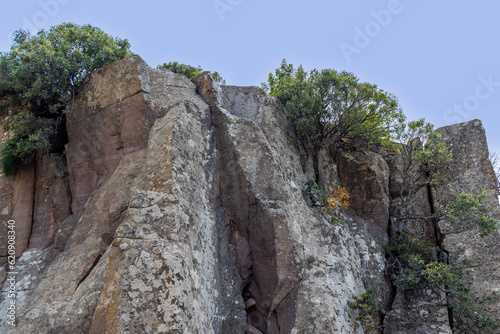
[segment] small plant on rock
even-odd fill
[[[200,66],[196,67],[189,65],[183,64],[176,61],[173,62],[165,63],[157,66],[157,69],[167,69],[175,73],[181,74],[187,76],[190,80],[201,74],[203,70]],[[225,80],[218,72],[214,71],[210,71],[211,75],[215,82],[222,84],[226,84]]]
[[[347,209],[350,205],[350,196],[346,188],[338,186],[339,187],[330,189],[330,196],[328,199],[328,207],[334,209],[340,210],[341,209]]]
[[[455,201],[446,205],[444,209],[444,213],[451,222],[461,224],[464,229],[469,230],[474,228],[478,230],[481,237],[485,237],[487,236],[499,228],[497,220],[490,217],[490,208],[484,204],[487,194],[486,190],[483,190],[481,194],[477,195],[466,193],[462,193],[458,195]]]
[[[345,188],[340,186],[330,189],[330,197],[311,179],[309,179],[306,184],[303,194],[309,206],[318,208],[320,213],[331,223],[337,223],[341,214],[340,210],[348,208],[350,204],[349,202],[350,196]]]
[[[390,276],[396,287],[406,291],[407,297],[416,292],[431,288],[435,288],[447,294],[448,306],[453,312],[453,319],[457,321],[462,329],[467,329],[467,333],[497,333],[500,328],[500,320],[494,318],[488,313],[487,306],[498,302],[498,294],[491,294],[479,300],[474,298],[470,293],[470,278],[466,263],[446,262],[447,258],[438,258],[438,248],[431,243],[413,237],[405,232],[392,238],[385,249],[389,256],[388,262],[391,265],[386,267],[386,274]]]
[[[372,289],[367,289],[365,292],[361,293],[357,296],[353,296],[352,300],[348,302],[348,306],[353,310],[357,311],[356,322],[360,321],[365,327],[368,333],[378,333],[380,330],[380,324],[377,307],[375,301],[375,291]],[[354,327],[357,327],[355,322]]]

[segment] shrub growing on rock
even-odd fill
[[[384,331],[380,326],[380,321],[377,306],[375,302],[375,293],[374,289],[367,289],[366,291],[356,296],[353,296],[352,300],[348,301],[348,306],[353,310],[357,311],[356,320],[361,322],[364,326],[367,333],[379,333]],[[356,329],[356,322],[354,326]]]
[[[447,173],[448,166],[452,158],[452,151],[442,141],[441,135],[434,131],[434,126],[423,119],[407,122],[399,122],[395,127],[393,135],[395,141],[392,147],[400,153],[396,158],[400,161],[400,167],[394,170],[401,182],[396,195],[391,198],[391,203],[396,209],[395,217],[397,220],[397,228],[398,232],[403,232],[404,222],[410,219],[426,219],[434,217],[415,217],[408,210],[415,195],[421,188],[430,185],[434,185],[445,181]]]
[[[402,112],[396,97],[380,89],[375,85],[367,83],[361,83],[358,78],[351,73],[344,71],[340,72],[330,69],[305,71],[301,65],[297,68],[283,60],[280,68],[276,69],[274,74],[270,73],[267,82],[262,84],[263,89],[267,91],[271,96],[278,97],[285,105],[287,114],[291,119],[296,131],[301,138],[306,140],[314,146],[320,146],[326,138],[333,137],[338,144],[345,147],[368,147],[390,143],[393,123],[402,118]]]
[[[396,287],[406,292],[406,296],[429,288],[440,290],[446,294],[449,309],[452,310],[452,317],[459,327],[471,333],[497,333],[500,323],[488,313],[487,302],[494,299],[477,300],[471,293],[469,288],[471,279],[468,274],[466,264],[457,262],[443,247],[444,236],[439,228],[438,221],[444,219],[459,225],[466,230],[475,230],[484,238],[498,229],[498,222],[489,216],[491,209],[484,204],[486,192],[476,195],[461,193],[427,217],[414,214],[414,195],[424,186],[430,194],[432,186],[446,181],[452,156],[451,150],[442,142],[441,135],[433,130],[433,126],[422,119],[406,123],[400,123],[395,130],[396,147],[399,153],[397,157],[399,167],[396,171],[399,182],[397,194],[393,194],[391,201],[394,210],[392,215],[396,223],[395,233],[386,249],[387,254],[386,273],[391,279]],[[405,223],[411,220],[425,222],[432,221],[436,240],[428,241],[418,239],[406,232]]]
[[[460,328],[468,333],[497,333],[500,328],[500,320],[494,318],[488,312],[488,306],[499,302],[498,294],[494,293],[480,299],[473,296],[470,292],[470,264],[463,262],[457,262],[447,258],[439,257],[440,249],[431,243],[413,237],[405,232],[392,237],[390,242],[385,248],[389,255],[388,261],[391,265],[385,269],[391,268],[389,274],[397,287],[405,291],[407,298],[414,292],[422,291],[432,287],[447,294],[448,307],[453,310],[453,320],[456,320]]]
[[[332,224],[337,223],[342,215],[341,210],[347,209],[350,205],[350,196],[346,188],[338,186],[338,187],[330,189],[330,195],[326,194],[316,183],[313,179],[308,179],[303,190],[303,195],[308,205],[315,208]]]
[[[201,74],[203,70],[200,66],[196,67],[176,62],[171,62],[162,64],[157,66],[157,69],[167,69],[175,73],[181,74],[187,76],[190,80]],[[214,71],[210,71],[211,75],[215,82],[222,84],[226,83],[222,76],[218,72]]]
[[[78,25],[66,23],[38,32],[35,36],[22,29],[14,33],[12,45],[10,51],[0,53],[0,114],[3,118],[4,129],[10,132],[10,137],[5,144],[2,153],[2,168],[5,175],[14,175],[24,164],[29,163],[37,150],[49,148],[49,137],[56,132],[56,125],[61,122],[63,111],[76,95],[86,75],[106,65],[131,55],[129,42],[125,39],[113,38],[101,30],[90,25]]]
[[[308,154],[312,154],[316,175],[316,182],[323,186],[320,176],[321,163],[318,151],[327,140],[345,149],[371,148],[391,145],[393,125],[402,119],[403,115],[396,97],[380,89],[376,85],[360,82],[358,78],[351,73],[344,71],[340,72],[330,69],[305,71],[301,65],[297,68],[283,60],[281,66],[268,76],[267,83],[262,83],[262,88],[272,96],[279,98],[286,107],[286,112],[303,146]]]

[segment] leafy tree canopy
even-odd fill
[[[56,127],[61,120],[62,111],[75,96],[86,75],[106,65],[131,55],[129,42],[125,39],[113,38],[101,30],[90,25],[76,25],[69,22],[32,35],[28,31],[20,30],[14,33],[12,45],[10,51],[0,53],[0,115],[5,116],[2,124],[4,129],[11,132],[11,138],[3,145],[1,163],[4,174],[13,176],[23,164],[29,163],[37,150],[43,148],[48,150],[49,142],[48,137],[56,132]]]
[[[131,55],[129,41],[111,37],[98,28],[87,25],[80,26],[70,23],[66,23],[38,32],[35,36],[22,29],[14,33],[13,43],[9,52],[0,53],[0,111],[5,115],[9,110],[14,112],[22,110],[30,112],[36,116],[52,113],[60,113],[65,106],[75,95],[84,77],[91,72],[99,69],[106,65]]]
[[[201,74],[203,70],[200,66],[196,67],[189,65],[182,64],[175,61],[176,62],[171,62],[162,64],[157,66],[157,69],[167,69],[175,73],[183,74],[184,75],[191,79]],[[216,71],[211,71],[212,78],[219,84],[224,84],[226,83],[222,76]]]
[[[481,194],[477,195],[466,193],[459,194],[454,202],[449,203],[445,206],[443,214],[447,216],[452,222],[461,224],[466,229],[470,229],[474,228],[478,230],[481,237],[485,237],[499,229],[498,221],[490,216],[491,208],[484,203],[487,197],[487,193],[484,189]]]
[[[401,219],[406,216],[412,216],[405,210],[411,207],[410,203],[414,194],[424,186],[429,185],[433,185],[445,181],[448,170],[448,166],[452,158],[452,151],[442,140],[442,135],[434,130],[434,126],[422,119],[406,122],[400,122],[395,124],[393,134],[394,141],[393,149],[397,151],[399,155],[397,157],[400,162],[400,168],[396,168],[395,171],[401,181],[400,187],[392,203],[397,206],[400,222],[402,223]]]
[[[277,97],[285,104],[287,114],[291,119],[298,135],[307,142],[318,148],[326,138],[334,138],[336,142],[344,146],[357,147],[370,147],[378,145],[386,145],[390,143],[393,123],[402,119],[403,115],[397,99],[392,95],[380,89],[375,85],[367,83],[361,83],[357,77],[345,71],[339,72],[332,69],[305,71],[301,65],[297,68],[283,60],[280,68],[276,69],[274,74],[269,74],[267,83],[262,83],[262,88],[272,96]]]

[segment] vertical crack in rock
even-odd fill
[[[364,330],[355,324],[356,311],[349,308],[348,300],[374,286],[380,307],[379,319],[387,333],[406,333],[410,331],[451,333],[453,309],[446,310],[446,295],[430,289],[420,292],[421,301],[411,301],[383,275],[384,254],[380,246],[396,231],[386,210],[391,203],[384,194],[387,181],[395,176],[379,155],[361,153],[343,157],[352,163],[339,164],[328,146],[318,152],[322,173],[315,175],[313,158],[307,155],[287,122],[283,105],[256,87],[217,86],[206,72],[192,82],[180,74],[152,69],[135,55],[92,74],[78,97],[79,110],[69,114],[67,156],[63,156],[62,145],[36,163],[36,169],[25,169],[2,206],[3,217],[17,220],[20,259],[16,266],[19,271],[19,333],[93,333],[138,332],[227,334],[360,333]],[[442,203],[443,194],[453,196],[464,188],[473,190],[487,181],[490,193],[498,191],[492,168],[480,157],[467,160],[471,151],[483,154],[486,141],[478,121],[445,129],[454,140],[454,153],[463,148],[462,156],[455,158],[459,184],[447,188],[429,187],[417,193],[411,209],[427,217]],[[441,220],[408,223],[407,231],[440,247],[441,257],[456,256],[461,247],[496,264],[498,237],[492,237],[487,245]],[[301,193],[307,178],[316,176],[325,187],[353,181],[351,192],[359,214],[346,213],[341,224],[332,225],[308,206]],[[495,266],[475,270],[475,291],[495,289],[498,277]],[[5,290],[0,296],[1,309],[6,310]],[[455,318],[455,328],[460,328],[460,320]],[[477,141],[482,147],[469,149]]]
[[[94,269],[98,264],[103,254],[98,254],[98,255],[91,266],[79,281],[77,284],[75,291],[81,285]]]
[[[434,236],[435,238],[434,243],[439,250],[437,255],[439,259],[443,258],[442,253],[444,253],[444,257],[446,264],[450,264],[449,257],[449,253],[444,247],[444,242],[445,234],[441,232],[438,222],[440,220],[437,218],[431,218],[433,224],[434,230]],[[434,216],[436,214],[435,201],[434,201],[432,189],[430,184],[427,184],[426,187],[428,197],[428,201],[431,212],[431,216]],[[451,307],[449,299],[450,297],[449,293],[446,293],[448,317],[449,324],[452,331],[454,327],[453,320],[453,308]],[[430,177],[429,173],[427,173],[426,177]]]
[[[438,225],[438,219],[436,218],[431,218],[432,220],[434,231],[434,244],[439,247],[441,248],[442,244],[442,238],[444,238],[444,236],[441,232]],[[426,186],[427,193],[427,197],[429,205],[431,216],[434,216],[436,213],[435,205],[434,203],[431,186],[432,185],[428,184]],[[428,178],[430,177],[429,173],[427,173],[426,177]]]
[[[277,181],[267,175],[259,175],[256,179],[252,174],[263,170],[261,164],[269,164],[272,154],[263,142],[263,136],[259,137],[259,128],[255,123],[248,119],[231,114],[222,107],[222,92],[206,72],[194,80],[200,95],[210,105],[212,122],[215,128],[217,149],[220,155],[220,190],[221,204],[225,211],[229,213],[230,241],[236,252],[241,280],[241,292],[247,317],[247,333],[290,333],[294,320],[296,289],[298,279],[292,258],[292,247],[287,240],[288,234],[283,214],[278,210],[274,210],[268,201],[277,196],[273,192],[277,184],[267,184],[262,187],[261,183]]]
[[[481,121],[476,119],[466,122],[452,125],[437,129],[446,145],[453,150],[453,154],[448,173],[449,180],[444,184],[440,184],[433,187],[435,205],[443,206],[448,202],[455,200],[460,193],[470,193],[477,195],[486,189],[487,195],[484,202],[490,209],[490,217],[497,219],[500,217],[500,208],[498,200],[498,182],[489,157],[486,133]],[[461,225],[452,222],[446,219],[441,219],[438,224],[445,237],[442,245],[450,255],[450,262],[461,263],[465,261],[471,263],[474,267],[467,276],[467,280],[470,296],[478,301],[486,296],[499,290],[500,274],[498,268],[500,249],[500,235],[497,231],[485,238],[480,237],[478,230],[469,230]],[[494,303],[485,308],[486,313],[494,319],[500,319],[500,303]],[[454,331],[468,331],[467,326],[454,311]]]
[[[385,320],[385,330],[389,333],[399,333],[404,331],[417,330],[423,332],[428,332],[438,327],[444,333],[451,333],[446,294],[436,288],[427,287],[420,289],[412,289],[408,291],[399,288],[394,293],[395,297],[392,301],[391,309],[387,314]],[[406,220],[403,229],[397,232],[404,232],[415,238],[428,242],[437,247],[441,246],[440,242],[442,235],[436,219],[429,218],[425,219]],[[413,193],[406,204],[406,215],[412,215],[416,217],[432,217],[436,211],[431,187],[423,182],[418,185],[419,190]],[[398,204],[397,198],[404,181],[399,171],[404,167],[403,162],[399,156],[391,160],[390,189],[396,199],[392,211]],[[391,280],[397,279],[400,274],[399,268],[387,274],[392,275]],[[397,234],[395,222],[397,218],[393,218],[394,223],[389,233]],[[440,259],[445,253],[441,250],[437,255]]]
[[[393,307],[398,291],[393,279],[390,276],[390,285],[389,296],[385,308],[383,312],[379,312],[380,326],[380,332],[385,334],[385,323],[387,312],[392,311]],[[393,231],[390,215],[388,219],[387,232],[389,237],[392,237],[394,232]],[[386,253],[386,263],[390,254]],[[388,273],[385,273],[387,277]]]
[[[32,162],[33,168],[34,180],[33,184],[32,193],[32,200],[31,221],[31,226],[27,241],[27,247],[25,248],[29,249],[31,245],[31,238],[33,234],[36,211],[36,169],[37,171],[36,164],[36,160],[33,164]]]

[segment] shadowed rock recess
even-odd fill
[[[287,121],[282,104],[257,87],[218,86],[206,72],[191,81],[184,76],[151,68],[137,55],[107,66],[89,76],[66,118],[68,140],[63,153],[40,155],[34,165],[25,169],[13,180],[1,178],[0,211],[1,220],[0,265],[0,333],[200,333],[248,334],[366,333],[347,301],[373,287],[387,333],[452,333],[445,297],[437,291],[426,291],[418,303],[409,304],[384,275],[385,257],[382,245],[388,241],[391,185],[393,171],[398,164],[372,152],[339,152],[332,146],[320,150],[325,187],[344,186],[351,195],[351,207],[335,226],[306,204],[302,191],[308,178],[316,174]],[[477,192],[487,188],[496,216],[500,212],[496,198],[496,179],[489,161],[484,130],[479,120],[440,129],[455,154],[450,183],[419,195],[414,205],[424,212],[431,210],[433,198],[444,198],[463,190]],[[444,222],[437,226],[409,227],[409,232],[424,237],[433,236],[436,228],[446,235],[443,246],[451,253],[482,261],[474,271],[473,290],[479,294],[500,289],[500,243],[498,233],[482,241],[475,233],[461,231]],[[16,221],[16,274],[7,274],[7,220]],[[16,278],[16,328],[8,325],[7,311],[10,301],[6,276]]]

